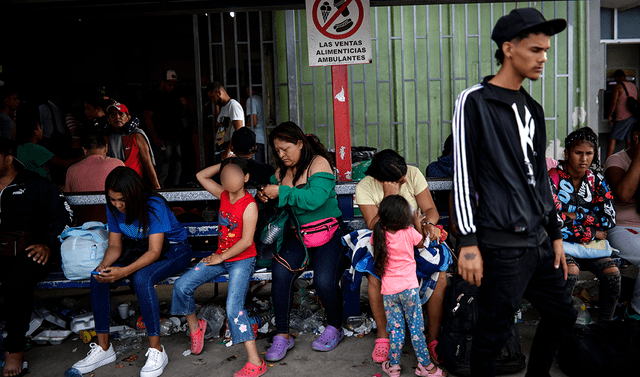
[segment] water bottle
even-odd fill
[[[255,315],[250,317],[250,323],[253,324],[257,325],[258,328],[260,328],[266,324],[271,322],[271,319],[275,316],[271,313],[268,312]]]
[[[273,223],[267,225],[267,230],[263,235],[262,240],[261,240],[263,244],[269,245],[274,243],[279,235],[282,231],[282,228],[278,225]]]
[[[590,313],[588,311],[585,304],[584,306],[584,304],[579,307],[576,322],[576,324],[584,325],[588,325],[591,321]]]
[[[587,309],[585,304],[580,299],[576,297],[572,297],[573,307],[578,313],[576,321],[576,324],[585,325],[589,324],[591,322],[591,318],[590,314]]]
[[[143,329],[137,330],[129,328],[130,329],[123,330],[125,331],[118,332],[118,339],[122,341],[132,338],[137,338],[141,340],[142,338],[146,338],[147,334],[146,329]]]
[[[123,355],[131,351],[141,349],[141,338],[137,337],[134,337],[123,340],[121,343],[114,347],[114,351],[119,355]]]

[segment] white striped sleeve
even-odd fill
[[[464,108],[469,95],[471,93],[482,88],[482,85],[478,84],[463,91],[456,100],[452,127],[453,141],[454,165],[453,190],[454,220],[461,235],[475,234],[476,230],[474,218],[476,204],[475,201],[475,190],[473,182],[470,178],[471,175],[475,176],[473,157],[468,155],[470,150],[467,146],[467,135],[465,113]],[[470,161],[473,166],[469,167]]]

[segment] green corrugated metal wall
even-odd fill
[[[373,64],[350,66],[350,92],[353,145],[369,145],[380,149],[393,148],[406,157],[408,163],[415,164],[422,169],[439,156],[444,139],[450,134],[455,97],[463,90],[498,70],[493,57],[496,47],[490,39],[491,30],[499,17],[517,7],[533,6],[542,11],[547,19],[558,17],[569,19],[569,28],[551,40],[552,44],[543,78],[535,82],[524,81],[525,88],[544,106],[547,119],[547,139],[562,142],[570,127],[584,126],[587,120],[578,116],[576,123],[572,123],[572,113],[581,114],[578,108],[584,107],[586,88],[586,10],[583,2],[550,2],[524,3],[515,3],[404,6],[371,8],[371,28],[373,55]],[[330,68],[308,66],[305,11],[295,11],[296,18],[295,27],[300,122],[306,132],[316,133],[327,146],[333,146]],[[285,36],[286,32],[284,10],[275,14],[278,61],[277,83],[279,89],[280,119],[289,120],[286,53]]]

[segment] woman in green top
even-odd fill
[[[347,264],[346,255],[341,240],[345,230],[335,192],[335,177],[325,149],[315,135],[304,135],[303,131],[293,122],[284,122],[275,128],[269,135],[269,143],[273,151],[277,169],[275,175],[271,177],[271,183],[258,192],[257,196],[263,203],[273,199],[277,207],[289,206],[301,225],[307,224],[325,219],[336,218],[339,224],[329,241],[319,247],[308,247],[309,257],[314,269],[314,285],[327,314],[328,326],[320,337],[313,342],[313,349],[320,351],[332,351],[344,337],[342,329],[342,292],[338,284]],[[265,355],[266,361],[280,361],[294,345],[294,340],[289,334],[289,317],[292,305],[293,281],[303,272],[300,268],[306,256],[304,248],[294,235],[289,234],[285,238],[277,259],[278,263],[274,263],[272,292],[277,332],[272,345]]]
[[[43,133],[37,113],[37,108],[29,108],[24,110],[19,117],[20,124],[16,131],[16,140],[20,144],[17,149],[18,159],[24,164],[26,169],[30,170],[38,174],[44,178],[51,180],[50,168],[50,164],[56,165],[64,169],[85,158],[87,156],[83,156],[71,159],[64,159],[57,156],[46,148],[38,144],[43,138]],[[62,177],[63,182],[65,177]]]

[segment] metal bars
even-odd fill
[[[456,96],[464,89],[479,82],[485,76],[497,73],[499,68],[494,61],[495,44],[491,39],[491,31],[497,19],[517,7],[535,6],[548,18],[565,17],[569,24],[567,31],[552,38],[552,47],[544,74],[538,82],[525,82],[525,87],[545,109],[548,139],[562,139],[571,131],[574,89],[574,43],[583,43],[574,41],[574,2],[553,2],[482,4],[464,4],[375,7],[371,9],[371,30],[374,61],[367,65],[353,65],[349,68],[350,82],[352,144],[373,146],[379,149],[391,148],[403,155],[408,163],[424,168],[439,157],[445,140],[450,133]],[[300,112],[299,123],[306,131],[316,133],[327,147],[333,147],[333,125],[329,67],[308,67],[306,47],[305,11],[296,10],[295,30],[286,30],[286,35],[295,34],[296,52],[287,51],[287,56],[297,56],[298,100],[289,99],[288,103],[298,103]]]
[[[275,32],[275,21],[273,12],[235,12],[234,17],[227,13],[218,13],[206,14],[209,46],[208,56],[209,62],[205,66],[209,66],[209,73],[208,77],[210,82],[218,81],[222,83],[233,99],[237,100],[242,103],[245,96],[244,84],[248,85],[250,89],[260,89],[265,120],[262,130],[266,145],[267,130],[280,122],[279,109],[281,105],[278,99],[278,93],[276,82],[278,64],[276,51]],[[261,75],[255,74],[258,69]],[[287,62],[279,62],[286,66]],[[242,32],[247,33],[243,37]],[[294,60],[292,67],[296,65]],[[260,81],[255,81],[259,77]]]

